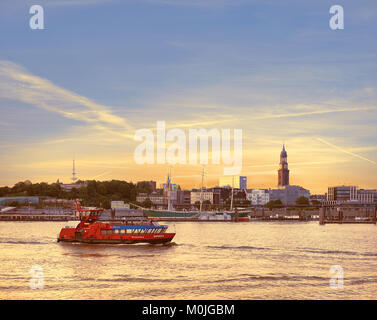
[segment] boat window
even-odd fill
[[[120,232],[121,234],[125,234],[126,232],[125,233],[126,230],[125,229],[121,229]]]
[[[119,234],[119,229],[115,229],[114,232],[115,234]]]
[[[101,235],[105,235],[106,234],[106,230],[101,230],[100,234],[101,232]]]

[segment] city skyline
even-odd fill
[[[368,7],[342,0],[346,18],[345,29],[336,31],[329,29],[329,11],[332,1],[311,4],[293,0],[282,4],[268,1],[262,4],[246,0],[235,3],[228,1],[164,1],[160,0],[140,1],[38,1],[45,9],[45,30],[31,30],[28,25],[30,3],[26,1],[5,1],[0,4],[0,21],[2,41],[0,56],[0,143],[1,185],[11,185],[24,180],[54,182],[58,179],[69,182],[72,158],[76,159],[79,179],[140,181],[151,179],[163,182],[171,165],[136,165],[132,157],[137,142],[133,140],[135,131],[142,128],[153,129],[157,120],[164,120],[168,128],[234,128],[243,130],[243,165],[240,175],[248,177],[248,187],[276,188],[279,153],[283,142],[289,151],[290,184],[303,186],[315,193],[324,193],[330,185],[354,185],[376,189],[377,182],[373,174],[377,164],[376,126],[377,122],[376,41],[376,4],[368,0]],[[183,187],[199,187],[201,183],[201,165],[174,165],[173,178]],[[208,165],[205,184],[213,186],[222,174],[223,165]]]
[[[214,182],[210,185],[203,185],[204,188],[208,188],[219,187],[224,186],[225,180],[229,181],[236,178],[243,178],[244,182],[247,186],[247,189],[272,189],[281,188],[287,186],[293,186],[289,182],[289,171],[287,168],[288,163],[287,160],[287,152],[285,148],[285,144],[283,144],[283,148],[280,154],[280,161],[276,177],[277,181],[277,185],[273,186],[264,187],[256,186],[250,187],[248,181],[247,176],[220,176],[217,178],[217,182]],[[134,183],[147,181],[156,183],[156,185],[165,186],[166,179],[171,181],[173,177],[171,169],[173,168],[170,165],[169,170],[166,174],[165,180],[155,180],[149,177],[149,178],[142,180],[135,181],[129,180],[129,182],[134,182]],[[75,164],[75,160],[73,160],[72,167],[71,181],[65,184],[69,185],[76,182],[76,180],[83,181],[88,180],[86,179],[81,179],[76,177]],[[178,182],[180,181],[175,181],[174,185],[176,185],[183,189],[189,190],[201,188],[196,185],[195,186],[189,185],[183,185]],[[317,192],[317,194],[327,194],[327,190],[335,185],[328,185],[325,192]],[[287,178],[283,178],[281,177],[283,169],[287,170]],[[347,184],[349,185],[363,188],[366,186],[360,186],[356,184]],[[203,177],[203,183],[205,175],[203,170],[200,174],[201,177]],[[64,182],[59,178],[55,181],[63,184]],[[43,182],[47,182],[45,181],[34,181],[34,183]],[[338,186],[346,186],[346,184],[338,184]],[[17,182],[31,181],[27,178],[26,180]],[[96,179],[99,181],[105,181],[107,180]],[[282,183],[283,179],[285,182],[284,186]],[[215,181],[216,177],[210,180]],[[120,178],[115,180],[125,180]],[[377,188],[372,187],[372,189],[377,189]],[[96,180],[94,179],[89,179],[90,180]]]

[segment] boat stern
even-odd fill
[[[59,235],[57,240],[58,242],[63,241],[74,241],[75,239],[75,234],[76,228],[69,227],[65,227],[63,228],[62,228]]]

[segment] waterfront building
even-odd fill
[[[287,158],[287,152],[286,152],[284,144],[283,143],[283,148],[280,154],[280,163],[278,173],[278,188],[284,187],[289,185],[289,172]]]
[[[193,189],[190,193],[190,200],[192,205],[196,203],[201,201],[201,198],[203,202],[207,200],[210,201],[211,204],[214,204],[214,192],[206,189],[201,190],[203,191],[197,189]]]
[[[130,209],[130,205],[126,203],[123,202],[125,201],[111,201],[111,209]]]
[[[260,206],[260,205],[264,205],[270,201],[270,197],[269,190],[267,189],[250,189],[246,194],[246,200],[250,201],[251,205]]]
[[[284,206],[285,205],[295,205],[298,198],[303,197],[310,199],[310,191],[300,186],[284,186],[283,188],[275,189],[270,189],[269,192],[269,197],[270,197],[269,201],[275,201],[279,199],[280,199]]]
[[[315,195],[310,195],[310,200],[313,204],[314,201],[318,201],[319,203],[323,203],[325,202],[327,198],[327,194],[317,194]]]
[[[219,186],[222,187],[227,187],[239,189],[247,189],[247,177],[245,176],[224,176],[219,179]]]
[[[9,204],[9,203],[16,202],[19,204],[25,204],[23,205],[32,204],[37,204],[40,202],[40,198],[35,196],[16,196],[14,197],[0,197],[0,205],[5,206]]]
[[[327,200],[330,201],[344,202],[345,201],[356,200],[357,198],[357,186],[346,186],[342,186],[329,187],[328,189]]]
[[[360,189],[358,190],[357,191],[356,199],[359,203],[364,204],[376,204],[377,206],[377,190],[374,190]]]
[[[344,203],[365,204],[377,204],[377,190],[369,189],[360,189],[356,186],[337,186],[333,187],[329,187],[328,192],[327,199],[328,203]]]
[[[191,204],[191,191],[189,190],[178,190],[177,193],[177,200],[176,207],[186,208],[190,208]]]
[[[166,198],[161,194],[156,192],[152,192],[152,193],[148,195],[147,193],[139,193],[136,198],[136,201],[140,203],[144,202],[146,199],[150,199],[154,206],[161,206],[165,204],[166,204]]]
[[[82,187],[86,187],[87,186],[87,182],[75,182],[77,183],[66,184],[60,183],[60,186],[62,190],[68,192],[72,191],[73,188],[78,189]]]

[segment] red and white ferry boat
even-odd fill
[[[75,227],[65,227],[61,230],[57,240],[59,242],[76,242],[96,244],[131,244],[140,243],[161,244],[170,242],[174,237],[176,233],[166,233],[168,226],[164,225],[160,225],[157,221],[153,221],[143,215],[140,220],[131,219],[129,220],[113,222],[99,221],[98,219],[104,209],[100,208],[81,208],[80,203],[76,200],[76,209],[80,219],[79,224]]]

